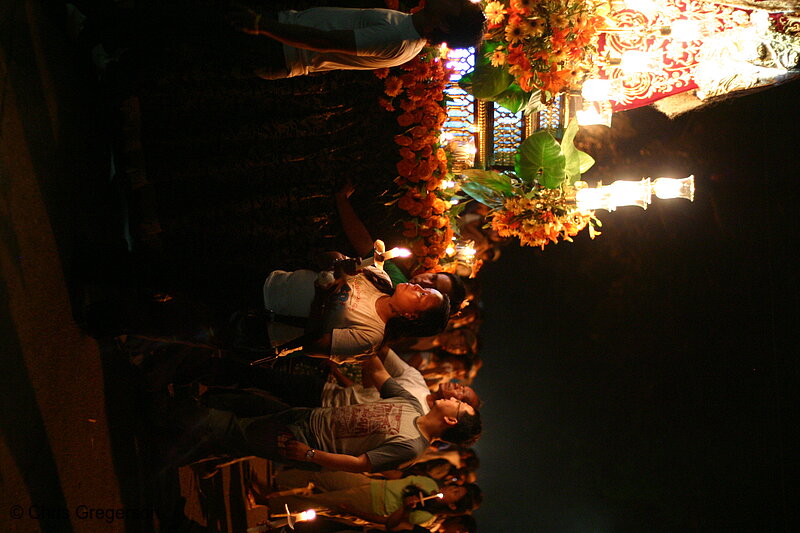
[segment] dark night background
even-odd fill
[[[610,130],[598,126],[584,129],[580,139],[597,161],[586,180],[696,175],[696,201],[655,201],[646,211],[630,206],[609,214],[600,210],[604,234],[592,241],[584,234],[573,243],[546,247],[545,251],[511,248],[482,271],[486,320],[483,329],[486,363],[476,382],[486,402],[487,429],[479,447],[482,463],[480,480],[489,495],[487,505],[476,513],[483,526],[490,519],[489,531],[789,531],[795,507],[788,495],[795,448],[791,420],[796,413],[797,363],[793,339],[798,317],[796,257],[799,243],[793,213],[797,198],[794,138],[798,125],[797,83],[722,102],[671,120],[649,108],[617,114]]]
[[[600,215],[604,233],[591,242],[586,234],[543,250],[509,246],[480,272],[485,313],[481,370],[475,384],[485,403],[478,478],[486,499],[476,514],[481,532],[641,532],[792,531],[796,530],[795,469],[798,369],[793,337],[797,329],[797,131],[800,126],[797,82],[721,102],[671,120],[649,107],[615,115],[612,129],[585,127],[577,140],[597,161],[586,180],[696,175],[696,201],[656,200],[646,211],[631,207]],[[265,271],[304,266],[314,251],[344,246],[329,194],[345,174],[357,182],[356,206],[376,233],[389,235],[393,215],[377,196],[392,184],[392,118],[373,105],[382,87],[368,72],[269,83],[220,81],[206,70],[174,75],[156,61],[138,66],[141,76],[133,80],[124,68],[99,79],[87,60],[88,44],[66,40],[58,10],[20,1],[2,12],[3,95],[3,182],[4,287],[3,349],[3,472],[11,495],[93,502],[119,491],[127,505],[138,497],[128,426],[136,415],[117,366],[113,375],[90,337],[73,327],[116,309],[130,291],[149,286],[184,292],[226,309],[252,296]],[[129,29],[95,1],[86,11],[109,25],[96,35],[112,50],[129,44]],[[120,220],[128,221],[133,253],[122,247]],[[132,93],[139,98],[140,110],[118,109]],[[35,203],[37,186],[44,206]]]

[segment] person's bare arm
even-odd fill
[[[308,457],[308,452],[311,448],[307,445],[294,439],[288,439],[280,449],[281,455],[289,460],[311,462],[329,470],[359,473],[364,472],[370,472],[372,465],[367,455],[354,456],[343,454],[331,453],[319,450],[314,451],[313,457]]]
[[[371,357],[362,364],[362,374],[367,381],[379,391],[380,391],[385,382],[391,377],[381,361],[380,357],[376,355]]]
[[[276,20],[248,8],[245,8],[229,14],[228,18],[232,25],[244,33],[266,36],[292,47],[322,52],[353,54],[357,52],[354,30],[335,30],[327,31],[305,26],[281,23]]]
[[[365,257],[371,254],[373,250],[374,240],[361,220],[355,212],[349,199],[354,190],[352,183],[348,180],[342,188],[335,193],[335,200],[337,209],[343,229],[349,241],[359,256]]]

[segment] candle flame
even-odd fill
[[[395,248],[395,257],[408,257],[411,255],[411,251],[407,249],[403,248]]]
[[[298,517],[298,521],[307,521],[314,520],[316,517],[316,512],[314,509],[310,509],[303,512],[299,513]]]

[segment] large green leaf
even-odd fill
[[[512,83],[508,88],[492,99],[506,109],[513,113],[517,113],[525,107],[529,100],[531,94],[524,91],[517,83]]]
[[[574,145],[574,139],[579,129],[578,122],[573,120],[568,125],[564,133],[561,143],[561,148],[566,160],[565,172],[570,184],[572,184],[579,180],[582,174],[588,170],[594,163],[594,159],[583,151],[577,149]]]
[[[580,173],[582,174],[589,170],[594,164],[596,160],[592,156],[585,152],[577,150],[580,158]]]
[[[566,160],[559,144],[549,132],[543,130],[534,133],[523,142],[517,151],[515,169],[517,176],[527,184],[532,184],[536,182],[547,188],[558,188],[566,178],[565,170]]]
[[[535,90],[531,92],[527,103],[523,111],[525,115],[529,115],[542,110],[546,107],[542,101],[541,91],[539,89],[535,89]]]
[[[468,178],[470,182],[478,183],[493,190],[501,195],[508,196],[513,195],[511,179],[506,175],[494,171],[477,169],[467,169],[461,173]]]
[[[462,76],[458,81],[459,87],[471,95],[473,90],[472,85],[473,71],[470,71]]]
[[[477,98],[488,100],[498,96],[512,84],[514,79],[512,75],[508,73],[505,67],[500,68],[492,66],[490,61],[486,56],[492,53],[501,43],[493,41],[484,41],[481,45],[476,57],[476,65],[473,71],[471,80],[472,84],[470,93]]]
[[[502,206],[503,200],[503,196],[499,195],[496,191],[487,186],[477,182],[466,182],[461,185],[461,190],[477,201],[491,208],[497,208]]]
[[[504,91],[510,86],[514,79],[504,68],[500,68],[494,67],[490,64],[477,64],[473,72],[472,81],[472,93],[476,98],[488,100],[492,99]]]

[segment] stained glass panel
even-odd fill
[[[454,70],[444,91],[449,100],[447,106],[448,117],[443,127],[444,132],[463,144],[474,144],[474,133],[476,132],[475,101],[474,97],[459,87],[457,82],[465,74],[474,68],[474,48],[450,50],[448,63]]]

